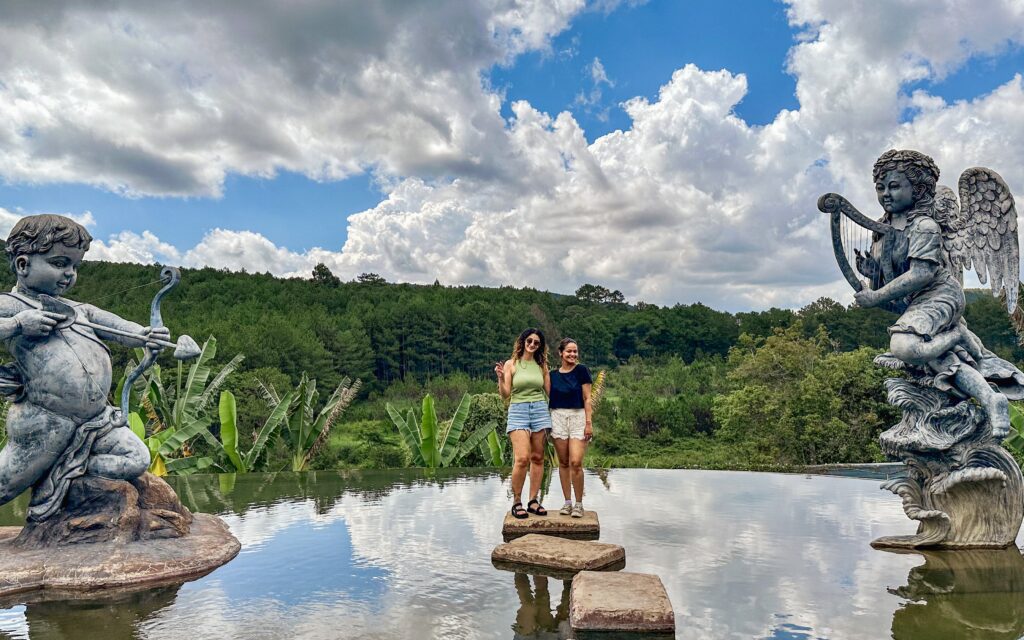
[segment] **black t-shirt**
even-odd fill
[[[583,384],[592,384],[592,377],[586,366],[576,365],[569,373],[562,373],[556,369],[550,373],[551,390],[549,404],[549,409],[584,409],[584,404],[582,388]]]

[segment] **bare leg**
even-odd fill
[[[559,478],[564,498],[567,502],[571,500],[571,480],[569,464],[570,456],[570,447],[568,439],[560,438],[554,438],[553,440],[559,463]]]
[[[969,366],[961,366],[957,371],[954,379],[957,387],[978,401],[986,413],[994,435],[1000,439],[1008,435],[1010,424],[1009,419],[1008,400],[1004,395],[992,389],[981,373]]]
[[[537,498],[541,488],[543,478],[544,458],[545,446],[547,431],[542,430],[537,432],[532,433],[530,437],[531,442],[530,449],[530,483],[531,487],[530,498],[532,500]]]
[[[523,489],[530,460],[530,451],[531,443],[529,430],[517,429],[509,432],[509,437],[512,444],[513,454],[513,465],[511,481],[514,502],[521,502]]]
[[[88,474],[111,479],[129,480],[141,476],[150,466],[150,453],[145,444],[128,429],[124,427],[116,427],[94,442],[88,466]]]
[[[964,341],[964,337],[959,327],[949,330],[938,335],[926,342],[921,336],[911,333],[896,333],[891,336],[890,349],[893,355],[907,363],[919,366],[923,366],[939,358]]]
[[[74,433],[76,426],[73,421],[53,414],[27,402],[14,404],[9,410],[7,422],[8,442],[0,454],[0,504],[7,503],[30,487],[46,474],[66,448]]]
[[[573,489],[575,494],[577,503],[582,503],[584,491],[584,475],[582,465],[587,446],[587,441],[576,439],[569,439],[569,457]]]

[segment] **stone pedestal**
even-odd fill
[[[40,589],[81,592],[99,589],[152,583],[161,584],[198,577],[231,560],[239,551],[240,545],[222,521],[214,515],[195,514],[189,534],[182,537],[159,537],[129,542],[115,540],[78,544],[62,544],[44,548],[28,548],[15,542],[22,530],[16,527],[0,527],[0,598],[13,594]]]
[[[507,542],[528,534],[541,534],[579,540],[597,540],[600,536],[600,527],[597,512],[587,510],[582,518],[574,518],[552,511],[546,516],[536,516],[532,514],[526,519],[518,519],[507,512],[503,522],[502,530],[503,540]]]
[[[570,623],[573,629],[586,631],[649,632],[673,633],[675,629],[674,612],[664,587],[657,575],[622,572],[603,572],[581,571],[573,581],[570,597]]]
[[[72,481],[62,509],[47,520],[38,523],[30,522],[23,528],[12,545],[25,549],[43,549],[61,545],[102,542],[118,542],[125,543],[143,540],[180,537],[187,534],[194,516],[184,507],[171,487],[159,477],[146,473],[130,481],[108,479],[92,476],[83,476]]]
[[[529,534],[518,538],[511,542],[499,545],[491,552],[492,564],[499,569],[547,576],[565,580],[570,579],[580,571],[617,570],[625,567],[625,549],[619,545],[588,541],[575,540],[545,535]]]

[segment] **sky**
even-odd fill
[[[915,148],[936,158],[948,185],[968,166],[991,166],[1020,194],[1024,191],[1024,0],[646,0],[307,0],[303,2],[93,1],[0,4],[0,234],[28,213],[62,213],[84,222],[96,238],[89,258],[307,276],[319,261],[344,280],[369,271],[400,282],[529,286],[568,294],[585,282],[621,290],[629,300],[661,304],[701,302],[726,311],[802,306],[824,295],[848,302],[851,294],[833,262],[825,217],[814,208],[819,194],[838,190],[864,211],[875,213],[870,173],[873,160],[889,147]]]

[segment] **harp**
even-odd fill
[[[885,223],[874,220],[859,211],[844,197],[835,193],[826,193],[819,198],[817,205],[819,210],[829,215],[832,243],[836,261],[844,277],[857,293],[865,288],[878,289],[900,274],[894,274],[891,257],[896,239],[895,228]],[[862,280],[855,267],[857,251],[868,256],[875,241],[880,241],[882,246],[878,261],[878,268],[868,281]],[[899,313],[905,309],[906,305],[903,301],[893,301],[880,306],[882,308]]]

